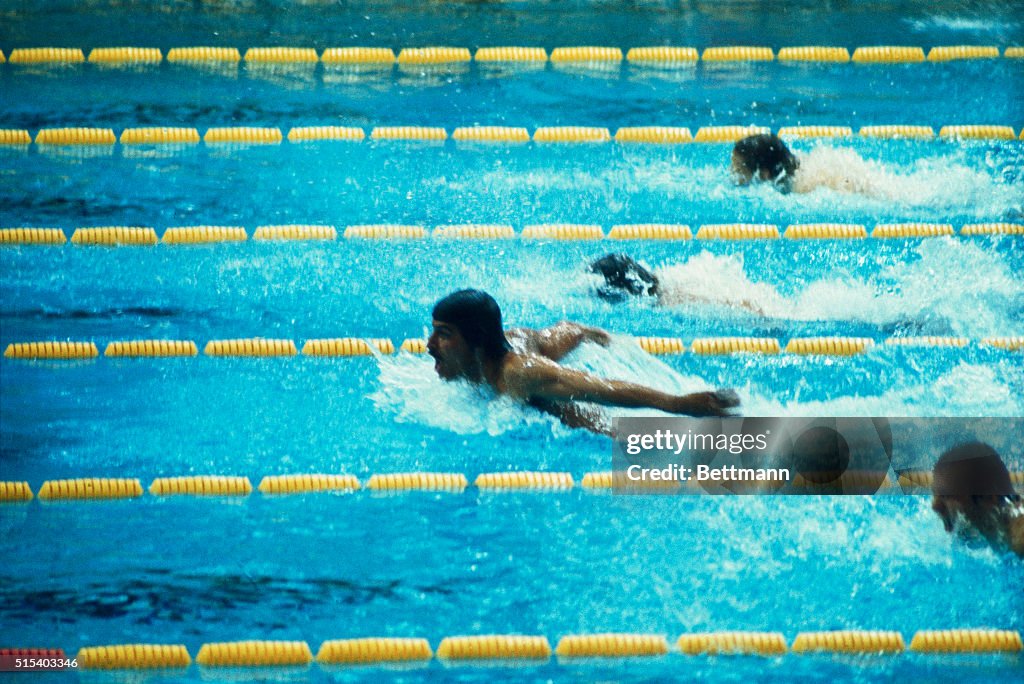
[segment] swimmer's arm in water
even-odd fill
[[[567,321],[563,321],[553,326],[540,330],[524,328],[516,328],[507,331],[507,336],[512,340],[520,340],[526,351],[538,354],[554,361],[558,361],[585,342],[593,342],[606,347],[611,341],[610,335],[604,330]]]
[[[592,407],[585,407],[577,403],[542,399],[535,397],[527,402],[531,406],[559,418],[564,425],[574,428],[584,428],[596,433],[615,436],[604,414]]]
[[[544,359],[535,357],[510,370],[505,380],[507,392],[529,400],[534,399],[565,401],[581,401],[628,408],[653,408],[670,413],[700,417],[733,415],[731,410],[739,406],[739,398],[732,390],[725,390],[679,395],[673,395],[634,383],[599,378],[584,372],[566,368]]]
[[[722,300],[709,297],[702,297],[688,293],[682,294],[674,293],[670,296],[663,295],[659,300],[659,303],[664,306],[677,306],[690,303],[707,304],[723,304]],[[736,301],[734,300],[724,302],[729,305],[734,305],[747,310],[761,317],[768,317],[762,308],[750,300],[745,299]]]

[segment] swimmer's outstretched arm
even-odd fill
[[[768,317],[764,309],[749,299],[737,300],[725,300],[718,298],[701,296],[688,293],[683,294],[674,294],[669,297],[663,297],[660,301],[663,305],[672,306],[692,303],[703,304],[715,304],[720,305],[724,303],[731,306],[736,306],[747,310],[761,317]]]
[[[553,326],[539,330],[524,328],[518,328],[507,331],[507,335],[511,338],[519,338],[524,342],[528,351],[538,354],[554,361],[558,361],[571,352],[584,342],[593,342],[606,347],[610,342],[611,338],[607,332],[599,328],[587,326],[568,321],[563,321]]]
[[[634,383],[605,379],[538,359],[514,370],[508,379],[509,389],[527,398],[535,397],[550,400],[591,402],[604,405],[631,408],[653,408],[669,413],[699,417],[733,415],[732,409],[739,406],[739,397],[731,390],[724,390],[683,395],[673,395]]]

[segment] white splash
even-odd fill
[[[885,265],[873,276],[847,275],[810,281],[793,294],[783,295],[774,285],[754,280],[745,270],[742,254],[718,256],[704,251],[679,264],[671,265],[655,270],[663,286],[662,303],[667,306],[698,307],[710,303],[750,311],[769,318],[802,321],[852,321],[883,325],[907,322],[927,329],[929,334],[951,334],[971,336],[998,334],[1019,328],[1014,311],[1024,295],[1024,283],[1016,278],[1002,256],[980,244],[950,239],[925,240],[914,250],[920,258],[906,263]],[[950,274],[962,274],[962,282],[951,281]]]
[[[565,429],[555,419],[507,397],[498,396],[488,389],[462,381],[444,382],[435,374],[430,357],[400,354],[393,357],[377,356],[380,372],[380,388],[369,396],[378,409],[394,414],[397,421],[445,429],[458,434],[474,434],[485,433],[496,435],[530,426],[549,425],[556,433]]]
[[[953,212],[986,220],[1011,219],[1024,215],[1024,197],[1018,180],[1024,173],[1024,157],[1012,149],[986,155],[980,165],[976,151],[966,149],[972,143],[945,143],[922,146],[922,156],[905,163],[865,157],[848,144],[832,141],[794,141],[791,146],[801,163],[796,182],[810,192],[780,193],[766,183],[737,188],[730,173],[728,152],[723,151],[716,163],[699,163],[685,157],[653,158],[641,152],[624,151],[621,159],[589,169],[554,167],[518,171],[502,168],[465,180],[440,179],[436,182],[459,192],[482,188],[496,197],[529,189],[531,193],[565,191],[587,197],[589,202],[599,200],[607,212],[625,210],[634,194],[663,193],[666,200],[683,199],[719,204],[754,199],[770,211],[814,210],[821,215],[840,215],[849,211],[884,216],[892,213],[893,206],[915,210],[915,215],[944,217]]]
[[[825,400],[779,400],[777,387],[749,385],[739,390],[744,416],[961,416],[976,415],[1007,416],[1020,415],[1024,407],[1012,388],[1012,383],[1021,381],[997,372],[993,367],[962,363],[933,381],[891,388],[874,395],[843,396]],[[445,429],[460,434],[499,434],[536,429],[559,440],[573,433],[554,418],[506,397],[496,396],[491,390],[463,382],[443,382],[437,377],[428,358],[403,354],[392,357],[378,357],[381,388],[369,396],[380,410],[394,414],[397,421]],[[703,378],[683,374],[645,352],[629,338],[616,338],[607,348],[585,343],[563,360],[564,365],[607,378],[625,380],[677,394],[705,391],[715,387]],[[651,415],[653,410],[602,409],[608,416]]]
[[[566,437],[573,432],[555,418],[508,397],[498,396],[490,389],[461,381],[445,382],[438,378],[429,359],[412,355],[400,354],[393,357],[377,356],[380,372],[380,388],[369,396],[378,409],[395,415],[395,420],[448,430],[460,434],[487,433],[493,435],[539,428],[557,438]],[[593,373],[602,377],[637,382],[671,393],[686,393],[711,389],[701,378],[680,375],[670,367],[645,352],[629,338],[619,338],[606,348],[590,343],[584,344],[563,360],[563,365]],[[628,411],[615,409],[616,415],[651,415],[651,410]],[[608,415],[607,408],[598,408]]]
[[[800,161],[793,195],[783,196],[784,200],[797,205],[820,206],[834,211],[836,205],[844,209],[877,209],[883,216],[890,211],[893,203],[904,207],[927,208],[932,212],[956,212],[976,215],[980,218],[996,218],[1021,212],[1024,195],[1016,184],[1005,182],[1004,177],[1010,169],[997,166],[996,160],[989,160],[985,168],[968,165],[960,147],[953,147],[944,154],[923,157],[906,166],[865,158],[849,147],[832,147],[830,143],[818,143],[809,152],[801,153],[798,147],[794,150]]]
[[[744,400],[744,415],[781,417],[790,416],[882,416],[907,417],[950,416],[1019,416],[1023,408],[1020,400],[1012,390],[1012,383],[1021,380],[1000,376],[994,368],[963,362],[932,382],[890,388],[880,394],[860,396],[846,396],[825,400],[783,402],[776,398],[771,387],[751,387],[740,393]]]
[[[903,20],[914,30],[922,32],[933,31],[937,29],[953,30],[974,33],[989,33],[993,32],[1000,36],[1005,35],[1019,28],[1019,23],[998,20],[993,18],[972,18],[952,16],[939,16],[928,17],[924,19],[907,19]]]

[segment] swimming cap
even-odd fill
[[[432,312],[433,319],[453,325],[458,329],[471,348],[482,348],[487,358],[499,358],[512,349],[504,334],[500,308],[495,300],[485,292],[473,289],[465,289],[453,293],[438,301]]]

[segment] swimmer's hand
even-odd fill
[[[698,417],[725,417],[737,415],[733,409],[737,409],[740,405],[740,398],[733,389],[721,389],[716,391],[689,394],[677,397],[670,412]]]

